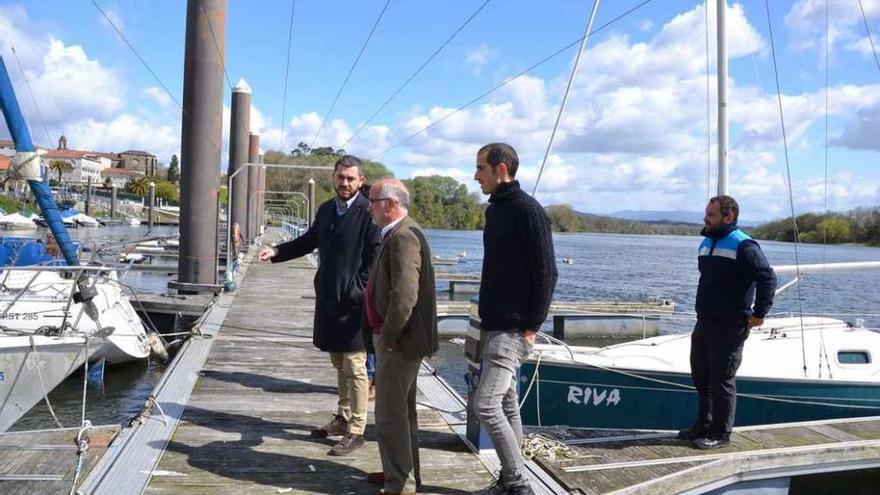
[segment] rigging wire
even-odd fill
[[[823,244],[822,248],[823,266],[820,278],[820,316],[825,312],[826,286],[827,244],[828,198],[828,167],[829,121],[828,117],[829,113],[829,19],[829,0],[825,0],[825,41],[824,45],[825,67],[824,124],[824,173],[823,192],[824,212],[825,220],[822,225]],[[821,378],[823,354],[828,368],[829,379],[831,376],[830,360],[825,344],[823,330],[821,326],[819,330],[820,346],[820,352],[818,364],[819,374]]]
[[[796,272],[796,277],[801,278],[799,264],[799,244],[800,242],[797,221],[794,208],[791,178],[791,171],[788,151],[781,91],[778,70],[772,27],[769,0],[765,0],[765,7],[767,18],[771,51],[776,87],[777,97],[784,151],[785,164],[787,172],[788,182],[789,201],[792,218],[794,242],[794,249]],[[804,376],[807,376],[807,369],[804,336],[803,307],[803,303],[800,284],[796,286],[800,317],[801,333],[801,340]]]
[[[878,57],[875,47],[870,29],[864,9],[862,2],[862,0],[858,0],[858,2],[865,27],[871,48],[875,61],[879,71],[880,69],[880,60]]]
[[[584,37],[580,37],[516,74],[508,78],[447,114],[418,131],[410,135],[384,150],[374,157],[371,161],[377,161],[386,154],[425,132],[436,126],[501,88],[518,78],[528,73],[536,68],[553,59],[581,42]],[[651,2],[653,0],[643,0],[643,1],[597,28],[589,33],[591,35],[599,32],[608,27]]]
[[[710,70],[710,52],[709,19],[709,0],[706,0],[704,9],[705,25],[706,72],[706,119],[707,123],[706,132],[706,185],[707,191],[706,198],[707,202],[712,197],[711,190],[711,93]]]
[[[344,148],[402,91],[448,44],[468,25],[491,0],[486,0],[441,44],[396,90],[395,90],[377,110],[373,112],[359,128],[343,143],[342,147]]]
[[[44,132],[48,141],[46,144],[49,146],[52,144],[53,140],[49,131],[37,100],[32,91],[29,79],[22,65],[14,46],[10,46],[10,47],[20,71],[21,71],[26,88],[33,103],[41,123]]]
[[[594,0],[593,7],[579,48],[572,69],[556,118],[538,173],[531,196],[535,196],[556,134],[565,107],[577,72],[582,55],[587,45],[594,20],[599,6],[600,0]]]
[[[181,103],[170,90],[127,38],[95,0],[90,1],[120,38],[125,43],[140,62],[177,106],[181,111],[184,117],[191,119],[192,117],[186,110]],[[211,145],[219,151],[221,147],[213,138],[205,133],[201,136],[208,141]]]
[[[330,106],[326,112],[320,126],[311,141],[309,148],[313,147],[317,139],[322,131],[336,104],[357,65],[370,41],[377,27],[384,15],[391,1],[387,0],[384,5],[372,27],[360,50]]]
[[[296,0],[291,0],[291,9],[287,48],[287,55],[285,67],[285,75],[283,89],[281,119],[280,126],[281,126],[279,151],[284,152],[285,128],[286,127],[285,120],[289,76],[291,55],[294,20]]]
[[[204,7],[204,4],[200,4],[200,9],[205,19],[211,35],[216,50],[225,76],[225,79],[230,90],[232,93],[232,87],[231,82],[225,63],[225,58],[221,49],[213,27],[213,24]]]

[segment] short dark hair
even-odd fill
[[[737,201],[733,197],[725,195],[720,195],[711,198],[708,203],[715,203],[719,204],[720,210],[723,217],[732,213],[735,222],[738,220],[739,208]]]
[[[362,176],[364,175],[364,171],[362,161],[355,156],[351,155],[344,155],[338,159],[335,163],[334,168],[334,174],[340,166],[344,168],[357,167],[359,175]]]
[[[517,153],[513,147],[505,143],[491,143],[482,147],[478,152],[478,156],[485,155],[488,164],[495,168],[502,163],[506,164],[509,175],[513,178],[516,174],[519,162]]]

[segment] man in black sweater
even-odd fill
[[[522,431],[516,387],[515,373],[521,362],[532,350],[536,335],[546,318],[557,279],[557,272],[549,219],[541,205],[521,189],[515,178],[518,166],[518,156],[512,147],[503,143],[492,143],[481,148],[477,155],[475,178],[479,183],[484,194],[490,195],[484,230],[484,255],[479,300],[479,311],[482,333],[482,365],[475,403],[476,412],[492,441],[501,463],[501,476],[480,494],[530,495],[534,493],[524,475],[524,461],[521,453]]]

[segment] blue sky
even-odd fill
[[[574,47],[387,154],[381,152],[582,35],[592,2],[492,0],[361,133],[344,145],[365,120],[484,0],[392,0],[315,146],[333,146],[369,158],[380,157],[400,178],[436,173],[453,176],[477,191],[471,178],[475,151],[486,142],[503,139],[521,151],[520,180],[531,189],[575,55]],[[705,15],[702,2],[655,0],[590,38],[537,198],[545,204],[568,203],[580,210],[601,213],[627,209],[702,209],[706,197],[707,135]],[[9,68],[38,143],[54,143],[63,132],[73,148],[106,151],[146,149],[165,161],[180,150],[180,110],[89,1],[25,1],[0,4],[0,52]],[[825,178],[825,0],[771,1],[771,20],[779,69],[796,211],[822,210],[827,186],[830,209],[880,204],[880,139],[880,73],[870,48],[857,0],[830,0],[829,112],[828,182]],[[229,85],[244,77],[253,90],[252,129],[261,135],[263,150],[293,147],[299,141],[310,142],[386,0],[296,1],[287,106],[282,124],[283,88],[291,3],[287,1],[229,1],[226,28],[227,73],[224,106],[229,107]],[[729,21],[732,194],[742,202],[745,219],[768,219],[788,212],[783,152],[766,14],[763,1],[730,2]],[[182,94],[185,1],[97,0],[179,102]],[[600,26],[640,2],[624,0],[601,3],[595,26]],[[880,0],[862,0],[875,43],[880,42]],[[22,74],[10,48],[14,46],[40,107],[41,120],[24,88]],[[710,3],[710,64],[714,67],[714,1]],[[711,145],[715,145],[715,113],[710,109]],[[709,97],[716,99],[713,74]],[[714,168],[715,149],[708,154]]]

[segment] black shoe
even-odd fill
[[[492,484],[486,488],[478,491],[472,492],[472,495],[507,495],[508,489],[506,485],[504,484],[503,479],[501,472],[496,473],[497,476],[494,480]]]
[[[360,448],[365,444],[364,435],[357,435],[349,433],[344,436],[337,444],[332,447],[328,454],[334,456],[342,456],[347,455]]]
[[[526,485],[521,485],[508,487],[506,494],[509,495],[535,495],[535,493],[529,484],[524,484]]]
[[[694,446],[699,449],[704,450],[708,450],[720,448],[725,446],[730,443],[729,437],[716,437],[711,436],[698,438],[694,441]]]
[[[703,428],[696,426],[686,429],[679,430],[677,434],[677,438],[681,440],[689,441],[693,441],[699,438],[707,436],[707,431]]]

